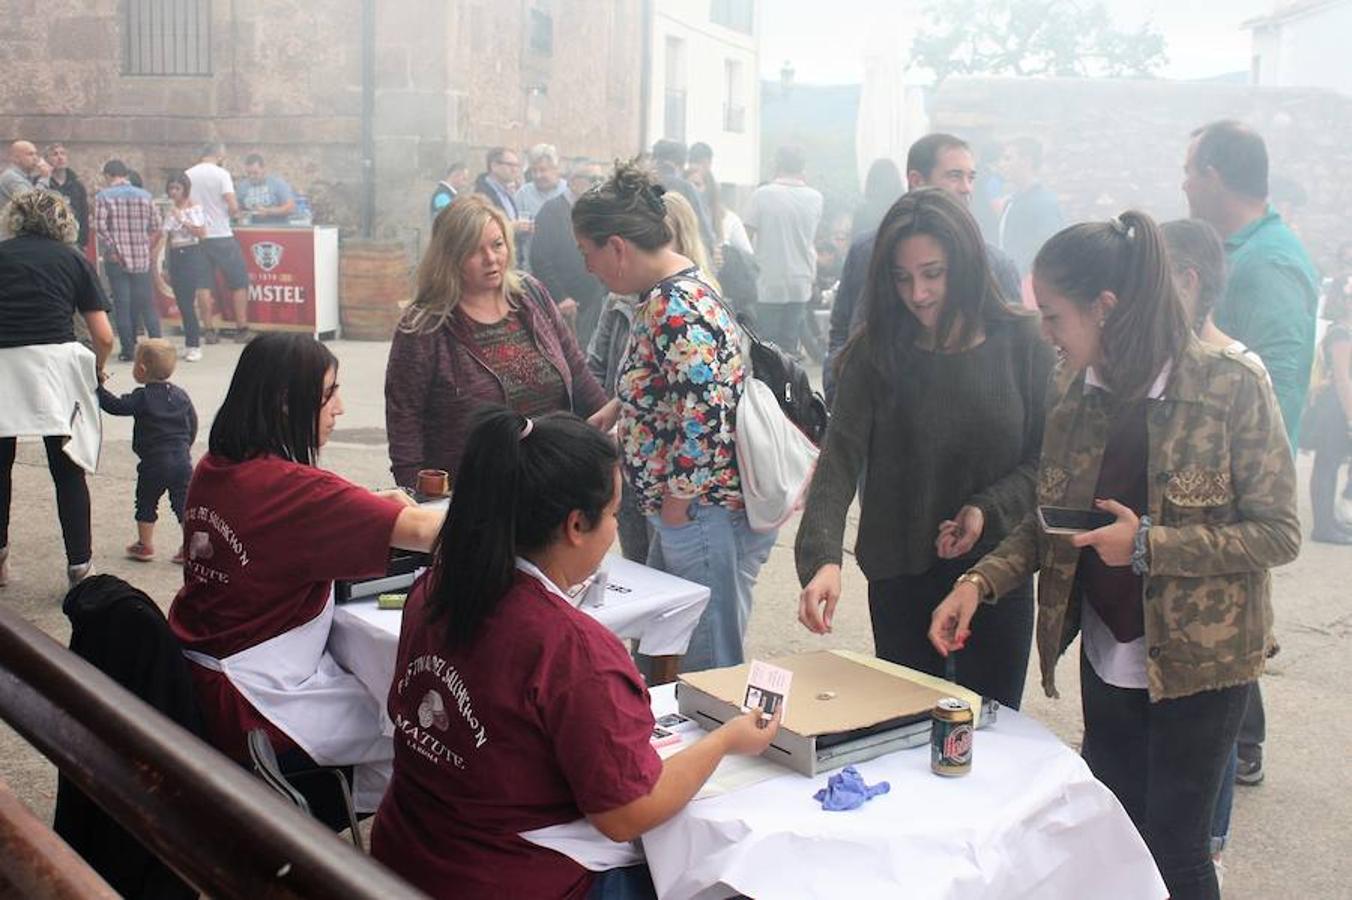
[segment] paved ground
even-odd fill
[[[1258,788],[1237,788],[1231,850],[1226,857],[1225,895],[1229,898],[1339,898],[1352,896],[1352,773],[1348,765],[1352,726],[1340,704],[1352,680],[1352,549],[1308,543],[1298,561],[1274,574],[1280,652],[1264,681],[1270,733],[1267,749],[1267,782]],[[59,607],[64,591],[64,567],[51,487],[39,444],[22,444],[15,471],[10,585],[0,590],[0,602],[20,612],[63,643],[70,632]],[[131,420],[105,417],[105,441],[100,472],[92,481],[96,567],[129,579],[167,607],[182,576],[168,563],[174,526],[166,504],[162,507],[161,560],[146,564],[123,559],[122,549],[135,538],[132,510],[136,460],[130,449]],[[835,634],[823,640],[807,633],[795,621],[797,586],[792,563],[792,527],[785,528],[761,579],[748,640],[752,654],[763,656],[827,646],[871,651],[863,577],[849,565]],[[383,376],[387,344],[334,342],[346,410],[322,463],[354,481],[375,487],[390,485],[383,431]],[[40,815],[50,817],[56,787],[53,767],[0,724],[0,774]],[[197,453],[203,452],[212,416],[225,392],[239,352],[236,346],[208,347],[205,362],[181,366],[176,381],[192,395],[203,423]],[[1064,660],[1057,675],[1063,698],[1053,701],[1041,696],[1035,674],[1030,673],[1024,708],[1072,744],[1078,743],[1080,726],[1077,667]],[[114,363],[111,390],[131,390],[129,365]],[[1308,458],[1301,465],[1302,486],[1308,473]]]

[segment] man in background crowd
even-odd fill
[[[712,170],[713,148],[705,142],[697,142],[689,148],[687,165],[689,169],[698,171],[708,179]]]
[[[475,192],[484,196],[494,205],[503,211],[509,219],[514,221],[518,219],[518,212],[515,202],[513,185],[521,170],[520,158],[515,151],[505,147],[494,147],[489,150],[486,156],[486,171],[479,175],[475,183]]]
[[[789,353],[797,353],[807,304],[811,294],[816,272],[815,238],[823,210],[823,196],[807,184],[805,178],[805,157],[799,148],[787,146],[778,149],[774,179],[752,192],[744,222],[753,242],[758,266],[756,318],[760,334]]]
[[[546,202],[540,209],[535,221],[535,230],[530,249],[530,265],[532,273],[544,284],[567,320],[573,323],[580,345],[585,349],[596,327],[606,292],[604,285],[588,272],[574,235],[571,218],[572,207],[578,196],[605,179],[606,169],[599,163],[587,159],[574,162],[569,172],[564,191]]]
[[[516,186],[520,176],[522,167],[518,153],[506,147],[494,147],[486,154],[486,171],[477,177],[474,192],[482,195],[504,212],[513,224],[513,232],[517,247],[521,246],[523,238],[527,239],[533,229],[533,222],[523,220],[515,203]]]
[[[529,166],[528,179],[516,193],[514,199],[518,213],[522,218],[534,220],[545,203],[564,192],[565,188],[560,176],[560,167],[558,151],[552,144],[540,143],[529,149],[527,156]]]
[[[89,204],[87,190],[74,171],[69,168],[67,148],[62,144],[58,142],[47,145],[42,156],[51,168],[50,174],[47,178],[45,186],[65,197],[70,205],[79,225],[78,245],[82,250],[87,246],[89,219]]]
[[[429,210],[431,218],[435,219],[439,212],[454,201],[470,185],[470,176],[467,165],[462,161],[456,161],[449,166],[443,179],[439,181],[430,199]]]
[[[207,235],[200,243],[213,271],[218,270],[223,274],[230,293],[236,328],[235,339],[237,343],[246,343],[253,336],[248,326],[247,307],[248,272],[238,243],[233,234],[231,219],[238,216],[240,209],[231,175],[223,166],[225,151],[224,144],[213,142],[204,146],[197,164],[188,169],[186,173],[191,183],[191,200],[202,207]],[[214,343],[218,340],[212,322],[203,322],[206,343]]]
[[[1040,180],[1043,148],[1040,142],[1030,137],[1018,137],[1006,143],[998,167],[1000,172],[1013,189],[1012,195],[1005,201],[998,224],[999,247],[1012,258],[1020,273],[1028,274],[1038,251],[1046,240],[1062,228],[1064,221],[1056,197]]]
[[[1300,422],[1313,363],[1319,276],[1303,245],[1268,201],[1268,154],[1262,136],[1235,120],[1221,120],[1195,130],[1187,150],[1183,186],[1191,216],[1210,222],[1224,239],[1230,273],[1226,288],[1212,315],[1216,326],[1260,356],[1272,382],[1293,452],[1298,445]],[[1238,739],[1237,783],[1255,785],[1263,780],[1262,745],[1265,739],[1265,717],[1259,683],[1254,682]]]
[[[14,197],[34,189],[34,178],[39,172],[40,157],[34,144],[24,140],[16,140],[8,148],[8,164],[0,173],[0,207],[4,206]]]
[[[530,270],[530,245],[537,215],[546,202],[560,195],[566,189],[560,177],[558,150],[551,144],[541,143],[530,148],[527,155],[529,169],[527,181],[514,193],[514,200],[520,220],[531,224],[533,230],[522,233],[518,239],[517,258],[522,268]]]
[[[106,275],[114,300],[116,322],[120,343],[119,360],[130,362],[134,357],[138,325],[143,325],[149,338],[161,337],[159,317],[154,303],[150,244],[159,229],[159,216],[148,192],[131,184],[128,177],[130,171],[122,161],[113,159],[106,162],[102,170],[107,186],[95,195],[95,230],[98,237]]]
[[[653,144],[652,153],[654,171],[665,189],[678,192],[689,201],[699,220],[701,238],[711,258],[717,246],[704,198],[683,175],[687,160],[687,150],[683,143],[667,139],[660,139]]]
[[[240,204],[249,215],[253,224],[282,224],[288,221],[296,206],[293,190],[286,180],[280,176],[266,172],[264,157],[257,153],[251,153],[245,159],[246,178],[240,198]]]

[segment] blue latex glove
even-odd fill
[[[854,766],[849,766],[828,779],[827,787],[817,791],[813,798],[821,803],[824,811],[843,811],[856,809],[875,796],[890,792],[890,784],[884,780],[873,786],[866,785],[863,779]]]

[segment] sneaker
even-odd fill
[[[148,562],[154,559],[154,552],[152,548],[146,546],[138,540],[126,547],[126,556],[131,559],[143,562]]]
[[[219,344],[220,338],[219,333],[215,328],[206,330],[203,334],[204,343],[211,345]]]
[[[253,330],[246,328],[240,328],[235,331],[233,339],[234,343],[239,344],[247,344],[254,336]]]
[[[1212,860],[1215,872],[1218,891],[1223,888],[1223,884],[1225,869],[1223,862],[1220,856],[1215,856]]]
[[[202,360],[203,356],[202,351],[200,347],[187,347],[184,354],[184,358],[186,362],[197,362]]]
[[[94,568],[91,560],[83,564],[67,566],[68,583],[72,587],[80,583],[94,573]]]
[[[1236,785],[1255,786],[1263,781],[1265,775],[1263,765],[1261,744],[1250,747],[1245,747],[1239,751],[1235,777]]]
[[[119,361],[124,362],[134,362],[134,355],[125,351],[121,351],[118,356]]]
[[[182,566],[185,560],[183,549],[181,546],[179,548],[171,558],[171,563],[175,565]]]

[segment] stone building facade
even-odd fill
[[[334,223],[353,233],[361,191],[362,1],[343,0],[0,0],[0,20],[5,23],[6,74],[0,81],[0,139],[67,143],[74,169],[88,182],[107,158],[118,156],[143,173],[150,189],[161,194],[166,173],[193,163],[199,146],[211,138],[226,141],[232,171],[242,171],[243,155],[256,151],[311,199],[317,221]],[[497,144],[520,147],[548,140],[565,156],[630,156],[640,148],[641,4],[615,0],[374,0],[376,237],[420,244],[428,226],[427,197],[450,161],[463,159],[474,173],[482,170],[484,149]]]
[[[1352,97],[1328,90],[1155,80],[964,78],[946,80],[928,102],[932,129],[960,134],[979,149],[1023,134],[1038,138],[1044,146],[1043,181],[1057,193],[1067,221],[1106,218],[1132,206],[1144,210],[1161,221],[1188,215],[1181,187],[1184,159],[1192,130],[1221,118],[1240,119],[1256,129],[1266,140],[1274,189],[1284,182],[1300,185],[1306,200],[1287,212],[1319,265],[1329,273],[1339,244],[1352,234]],[[979,159],[978,166],[989,167],[994,160]]]

